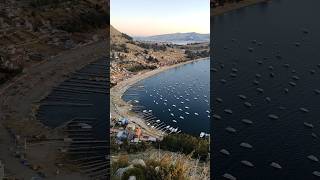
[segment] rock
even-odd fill
[[[144,160],[140,159],[134,159],[132,162],[133,165],[140,165],[144,167],[147,165],[145,163]]]
[[[124,168],[120,168],[116,171],[115,175],[121,178],[126,171],[133,168],[135,166],[131,165],[129,166]]]
[[[156,168],[155,166],[155,171],[158,172],[159,172],[160,168],[158,165]]]

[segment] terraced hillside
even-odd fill
[[[58,0],[12,0],[0,2],[0,83],[4,82],[8,79],[20,72],[25,68],[35,63],[46,59],[63,51],[74,48],[106,38],[105,32],[108,14],[107,10],[108,4],[102,0],[68,0],[64,1]]]

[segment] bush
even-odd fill
[[[122,33],[122,37],[123,37],[131,42],[133,41],[133,38],[130,36],[124,33]]]
[[[181,152],[185,154],[192,154],[192,157],[197,158],[199,158],[203,160],[207,159],[209,151],[209,142],[207,139],[203,139],[199,138],[186,134],[171,134],[166,136],[165,136],[161,142],[160,143],[162,149],[164,149],[175,152]]]

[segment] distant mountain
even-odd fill
[[[176,33],[159,35],[151,36],[138,37],[134,37],[135,40],[142,41],[163,42],[168,42],[178,44],[182,44],[198,42],[209,42],[210,40],[210,34],[203,34],[192,32],[188,33]]]

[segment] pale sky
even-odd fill
[[[110,0],[110,20],[112,25],[121,32],[134,36],[145,36],[181,32],[181,33],[186,32],[210,33],[210,0]]]

